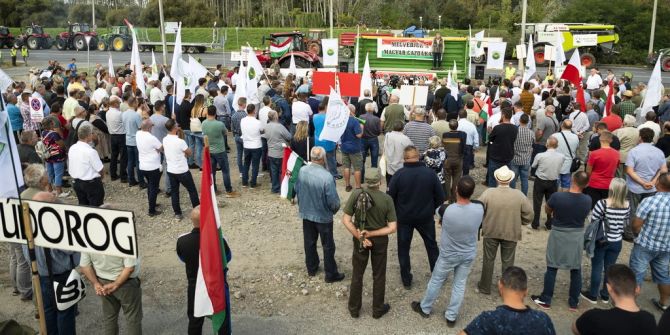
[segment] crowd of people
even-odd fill
[[[193,316],[193,293],[198,264],[197,249],[199,195],[193,176],[202,170],[204,146],[208,145],[216,195],[233,199],[244,195],[234,187],[229,158],[236,161],[242,188],[281,193],[283,149],[288,146],[305,163],[295,179],[294,194],[303,227],[306,271],[312,277],[320,271],[317,243],[321,238],[325,283],[340,282],[346,277],[335,262],[334,216],[342,206],[335,186],[341,178],[347,195],[342,223],[353,239],[351,286],[347,310],[354,319],[361,315],[363,275],[370,257],[373,271],[373,318],[382,318],[391,308],[385,299],[388,236],[395,233],[402,285],[410,291],[415,283],[409,256],[415,229],[423,239],[432,276],[422,297],[407,307],[427,319],[448,275],[453,272],[452,294],[444,316],[449,327],[461,324],[464,334],[555,334],[551,318],[525,304],[528,293],[526,272],[514,264],[524,225],[539,231],[544,208],[544,228],[549,230],[543,291],[529,297],[542,310],[551,309],[557,270],[570,270],[568,309],[576,312],[580,302],[612,304],[614,309],[586,311],[573,325],[574,334],[670,333],[670,312],[664,313],[658,329],[653,315],[640,309],[635,301],[649,268],[660,295],[652,303],[663,312],[670,306],[670,178],[667,161],[670,154],[670,94],[651,112],[639,108],[646,92],[643,83],[631,88],[632,79],[610,73],[604,77],[594,68],[584,81],[585,107],[576,101],[576,87],[550,74],[525,81],[508,67],[503,76],[486,82],[465,79],[456,90],[444,81],[416,83],[430,86],[426,107],[399,105],[400,85],[415,84],[391,78],[356,97],[346,99],[350,114],[339,142],[319,139],[328,114],[328,97],[311,94],[313,68],[304,78],[268,70],[255,93],[235,100],[237,85],[245,74],[217,66],[178,102],[167,66],[158,74],[145,67],[146,89],[139,88],[129,63],[109,74],[100,64],[92,75],[78,72],[75,59],[65,67],[52,60],[42,73],[33,67],[28,82],[16,82],[3,94],[9,119],[18,143],[27,187],[22,197],[45,201],[64,201],[74,194],[79,205],[105,207],[105,187],[114,181],[146,190],[147,216],[164,215],[157,204],[159,194],[170,198],[174,218],[183,220],[180,185],[188,191],[194,230],[177,244],[189,281],[189,334],[199,334],[204,320]],[[103,301],[104,333],[118,334],[117,314],[123,308],[130,333],[141,334],[141,292],[137,260],[53,250],[36,248],[49,332],[73,334],[76,310],[58,311],[53,300],[52,273],[64,273],[79,266]],[[504,304],[471,320],[458,319],[467,287],[487,296],[497,287]],[[26,301],[32,299],[26,250],[12,245],[11,277],[16,294]],[[595,232],[586,251],[591,262],[590,287],[582,289],[582,262],[586,229]],[[480,235],[483,255],[481,276],[475,285],[467,284],[476,259]],[[44,104],[44,120],[35,123],[28,105],[31,96]],[[618,258],[625,241],[633,244],[629,261]],[[501,280],[493,283],[498,248],[502,265]],[[483,158],[487,176],[470,175],[478,162]],[[487,187],[475,200],[475,190],[480,183]],[[220,170],[223,185],[217,185],[215,177]],[[266,172],[271,185],[261,185]],[[612,95],[604,90],[614,81]],[[435,226],[441,227],[439,242]]]

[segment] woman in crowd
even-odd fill
[[[204,145],[202,131],[202,121],[206,120],[207,113],[206,100],[204,95],[199,94],[195,96],[193,107],[191,111],[190,123],[191,139],[192,149],[194,153],[194,161],[197,166],[202,168],[202,151]]]
[[[60,126],[56,118],[51,117],[43,118],[42,125],[42,141],[48,150],[50,155],[46,160],[47,171],[49,178],[50,187],[49,190],[54,192],[60,197],[67,197],[69,193],[63,193],[62,187],[66,156],[64,140],[60,131]]]
[[[423,159],[426,166],[434,170],[436,173],[444,189],[445,181],[443,174],[444,167],[446,159],[446,153],[442,144],[441,138],[437,136],[433,136],[429,138],[429,147],[423,155]]]
[[[607,277],[603,279],[603,275],[609,266],[615,263],[622,248],[622,237],[624,229],[624,223],[628,221],[630,213],[629,204],[626,198],[628,191],[625,180],[620,178],[614,178],[609,185],[608,198],[600,200],[595,204],[591,214],[591,222],[598,221],[605,225],[606,243],[596,244],[594,254],[591,260],[591,271],[590,290],[581,292],[581,297],[593,304],[597,303],[598,295],[603,302],[609,302],[609,296],[606,285]]]
[[[313,138],[309,137],[308,132],[309,127],[307,121],[301,121],[297,124],[295,133],[290,143],[290,148],[300,156],[306,163],[308,160],[308,153],[311,148],[314,147]]]

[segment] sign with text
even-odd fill
[[[537,43],[553,43],[558,40],[556,35],[561,34],[560,32],[537,32]]]
[[[30,97],[29,99],[30,115],[31,121],[36,122],[40,122],[43,120],[44,116],[43,106],[40,99],[34,97]]]
[[[597,41],[598,34],[584,34],[582,35],[573,35],[573,44],[575,47],[590,46],[596,46],[598,42]]]
[[[428,38],[399,38],[390,37],[386,38],[377,38],[377,58],[409,59],[432,60],[432,46],[433,40]]]
[[[428,90],[428,86],[414,86],[405,85],[401,86],[400,99],[399,103],[402,105],[411,106],[425,106],[427,103]]]
[[[416,81],[420,80],[424,80],[427,82],[432,82],[436,77],[436,73],[418,72],[403,72],[393,71],[377,70],[375,73],[375,78],[378,80],[390,80],[391,76],[396,75],[401,78],[401,80],[409,79],[413,79]]]
[[[130,258],[138,258],[138,246],[133,212],[63,204],[22,200],[29,203],[31,225],[35,240],[35,245],[48,248],[91,253]],[[0,217],[2,224],[0,235],[0,242],[8,242],[26,244],[26,238],[24,227],[20,219],[22,211],[19,199],[0,199]]]
[[[164,29],[166,34],[176,34],[178,30],[179,26],[178,22],[165,22],[164,25]]]

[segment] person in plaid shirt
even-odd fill
[[[630,267],[635,273],[638,284],[642,285],[648,266],[651,265],[653,283],[658,285],[660,299],[651,299],[658,309],[665,310],[670,304],[670,187],[670,173],[661,173],[656,184],[657,194],[643,200],[636,211],[632,226],[633,231],[640,234],[635,240],[630,259]]]

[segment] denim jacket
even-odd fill
[[[336,190],[336,184],[331,174],[323,166],[312,163],[301,168],[295,188],[299,206],[299,215],[301,219],[322,223],[328,223],[333,222],[333,215],[340,209],[340,200]]]

